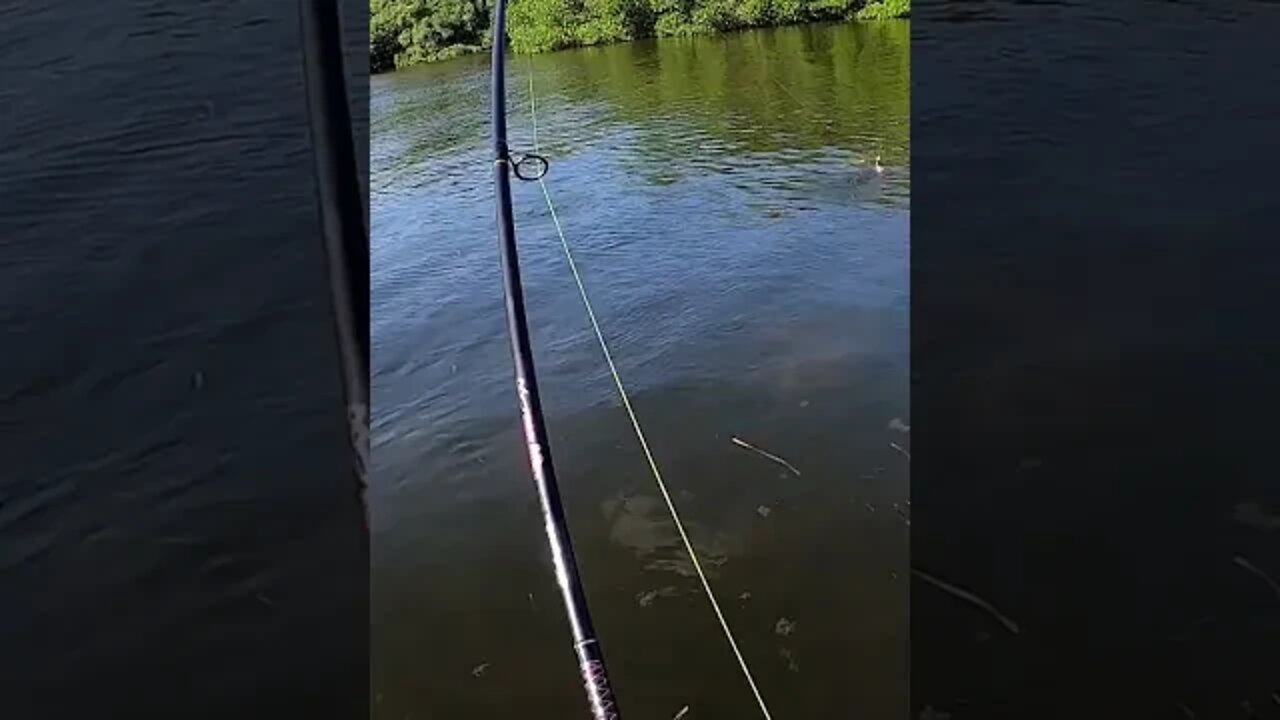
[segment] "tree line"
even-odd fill
[[[508,38],[515,53],[532,53],[652,37],[706,34],[759,27],[854,19],[869,20],[908,17],[911,0],[508,0]],[[370,31],[370,58],[372,72],[382,72],[490,48],[491,0],[371,0]]]

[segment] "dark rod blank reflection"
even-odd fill
[[[300,0],[301,31],[311,136],[316,167],[316,180],[324,247],[326,253],[350,435],[353,469],[367,528],[367,509],[363,504],[368,462],[370,323],[370,247],[351,120],[343,61],[339,0]]]

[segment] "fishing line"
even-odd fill
[[[536,179],[540,186],[566,258],[596,337],[622,402],[654,478],[699,580],[759,707],[766,720],[773,719],[717,600],[673,502],[626,391],[593,309],[580,273],[568,243],[545,180],[540,174]],[[542,157],[538,153],[536,99],[531,57],[529,63],[529,90],[533,153],[530,157]]]

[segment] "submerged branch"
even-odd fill
[[[1233,558],[1235,564],[1263,579],[1280,598],[1280,585],[1265,572],[1243,557],[1238,555]]]
[[[731,436],[731,441],[735,444],[739,446],[752,451],[787,468],[799,478],[802,474],[796,467],[786,460],[780,457],[746,442],[735,436]]]
[[[946,592],[970,603],[990,614],[1009,630],[1013,634],[1019,634],[1019,628],[1017,624],[999,611],[989,602],[968,591],[929,575],[912,567],[911,572],[918,577]]]

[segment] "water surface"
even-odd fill
[[[533,147],[529,76],[533,76],[539,149],[551,159],[548,187],[634,406],[764,695],[779,717],[832,713],[890,717],[906,711],[906,480],[909,433],[889,427],[896,417],[907,424],[909,22],[781,29],[691,40],[650,41],[515,59],[509,66],[512,146]],[[578,716],[583,703],[518,432],[494,232],[486,57],[470,57],[373,79],[371,170],[374,359],[373,706],[377,717]],[[603,362],[537,185],[516,183],[514,199],[529,315],[554,452],[586,588],[622,707],[632,717],[670,717],[687,704],[693,717],[747,717],[758,710],[681,550]],[[731,443],[736,435],[794,463],[801,476]],[[859,181],[878,153],[886,170],[879,184]]]
[[[960,3],[927,0],[914,5],[912,329],[914,439],[912,564],[982,595],[1020,625],[1012,636],[981,611],[925,584],[912,585],[912,687],[917,711],[927,704],[960,718],[1201,717],[1276,717],[1276,668],[1280,668],[1280,606],[1269,585],[1232,561],[1241,554],[1274,577],[1280,572],[1280,547],[1268,523],[1280,507],[1273,439],[1277,360],[1273,317],[1280,272],[1272,240],[1280,219],[1272,188],[1280,147],[1272,142],[1280,107],[1252,78],[1274,78],[1280,67],[1274,48],[1280,7],[1268,2],[1140,2],[1005,0]]]
[[[337,359],[319,230],[303,82],[298,6],[293,3],[226,2],[202,8],[145,0],[127,3],[2,4],[0,16],[0,354],[0,687],[7,691],[6,716],[28,718],[100,715],[245,716],[245,710],[285,706],[304,715],[312,702],[329,711],[363,707],[366,626],[364,542],[347,459]],[[344,5],[348,48],[367,45],[367,5]],[[353,117],[362,124],[368,99],[353,82]],[[317,677],[349,679],[317,688]]]

